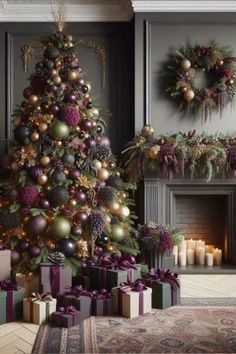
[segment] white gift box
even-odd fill
[[[121,305],[120,306],[121,310],[121,314],[125,317],[129,318],[133,318],[138,316],[142,314],[150,312],[152,308],[152,289],[148,288],[140,293],[135,291],[131,291],[126,293],[121,292],[121,298],[119,295],[120,292],[119,287],[116,287],[111,290],[113,297],[113,310],[115,314],[119,314],[119,301],[121,301]]]
[[[39,275],[34,273],[25,274],[17,273],[16,276],[16,281],[21,287],[25,288],[25,297],[29,297],[31,294],[35,292],[35,293],[39,292]]]
[[[40,300],[33,302],[29,300],[31,299],[25,298],[23,300],[23,319],[26,321],[31,322],[35,324],[39,324],[39,325],[49,320],[50,315],[54,312],[56,311],[56,305],[57,301],[54,297],[51,301],[38,301]]]
[[[0,253],[0,281],[8,279],[10,279],[11,265],[11,251],[9,250],[1,250]]]

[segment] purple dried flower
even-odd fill
[[[236,170],[236,148],[231,146],[231,147],[228,148],[227,155],[227,159],[229,163],[230,168],[234,171],[235,174]]]

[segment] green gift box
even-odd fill
[[[180,303],[180,287],[176,289],[172,288],[170,284],[165,282],[154,282],[151,284],[152,290],[152,307],[154,308],[161,309],[165,309],[174,305],[176,305]]]
[[[0,291],[0,325],[6,323],[6,300],[7,292],[5,291]]]
[[[0,321],[1,325],[3,323],[15,321],[22,319],[23,315],[23,300],[25,292],[24,288],[21,288],[17,290],[11,290],[7,291],[1,290],[0,293],[0,307],[1,311],[0,316]]]

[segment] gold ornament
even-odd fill
[[[233,85],[234,84],[234,80],[232,79],[231,78],[228,82],[229,85]]]
[[[154,127],[152,125],[148,124],[146,125],[142,128],[141,134],[143,137],[147,137],[153,135],[155,131]]]
[[[74,81],[78,79],[79,75],[78,71],[74,70],[70,70],[72,71],[69,71],[67,75],[67,79],[70,81]]]
[[[181,65],[182,68],[186,70],[190,69],[191,65],[191,62],[187,59],[183,59],[185,60],[182,60],[180,65]]]
[[[103,168],[107,168],[108,166],[107,162],[103,162],[102,165]]]
[[[122,192],[118,192],[120,193],[118,194],[121,199],[123,200],[127,198],[127,193],[123,191],[120,191]]]
[[[92,163],[92,167],[97,169],[98,170],[102,168],[102,163],[98,160],[93,160]]]
[[[47,183],[48,182],[48,178],[47,175],[43,174],[39,175],[37,178],[37,182],[41,185],[43,185]]]
[[[56,69],[52,69],[50,72],[50,73],[53,77],[58,76],[58,71]]]
[[[76,240],[76,256],[80,258],[83,257],[87,257],[89,256],[88,249],[88,245],[87,241],[82,240],[78,240],[77,242]]]
[[[38,96],[34,95],[31,95],[28,100],[29,100],[29,102],[33,105],[35,105],[36,104],[38,100]]]
[[[123,217],[128,217],[130,214],[130,210],[127,206],[123,205],[121,205],[119,209],[118,214]]]
[[[36,132],[34,132],[32,133],[30,139],[31,137],[31,141],[37,141],[39,138],[39,134]]]
[[[40,160],[41,165],[46,166],[50,163],[50,158],[47,156],[43,156]]]
[[[98,170],[98,176],[99,180],[104,181],[106,181],[109,177],[109,173],[107,169],[103,168],[102,168]]]
[[[195,95],[194,91],[190,89],[188,89],[184,94],[184,99],[188,102],[190,102],[194,99]]]
[[[72,42],[68,42],[67,45],[68,48],[72,48],[74,46]]]
[[[120,208],[120,204],[116,201],[113,201],[109,206],[109,208],[110,212],[114,214],[114,213],[118,213]]]
[[[111,168],[115,168],[116,166],[116,165],[115,161],[111,161],[110,160],[109,165]]]
[[[156,159],[158,157],[160,149],[160,146],[158,145],[156,145],[151,147],[147,150],[146,154],[147,158],[154,159]]]
[[[69,204],[69,205],[73,207],[77,205],[77,201],[75,199],[70,199]]]
[[[62,145],[62,142],[61,141],[56,141],[55,143],[57,147],[58,145],[58,147]]]
[[[224,63],[224,61],[222,59],[220,62],[220,65],[223,65]]]
[[[186,86],[185,88],[184,86],[182,89],[182,92],[186,92],[187,90]]]
[[[114,246],[111,242],[110,244],[108,244],[107,248],[111,253],[114,249]]]
[[[112,223],[111,222],[111,218],[107,213],[105,216],[105,222],[108,224]]]
[[[48,125],[45,123],[40,123],[39,127],[39,131],[41,132],[45,132],[48,128]]]
[[[72,35],[68,34],[65,39],[67,43],[68,42],[72,42],[73,40],[73,39]]]
[[[62,80],[60,76],[57,76],[53,77],[53,82],[58,85],[59,84],[60,84]]]

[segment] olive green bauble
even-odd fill
[[[123,227],[118,224],[114,224],[113,226],[112,224],[111,234],[111,238],[113,241],[117,241],[118,242],[123,240],[125,236],[125,231]]]
[[[51,237],[53,237],[55,239],[59,239],[67,237],[70,234],[71,230],[71,225],[69,221],[65,218],[63,217],[57,216],[50,222],[49,226],[49,230]]]
[[[61,140],[66,139],[69,135],[70,131],[68,125],[63,122],[56,120],[52,123],[52,124],[50,128],[50,134],[53,139],[57,140]]]

